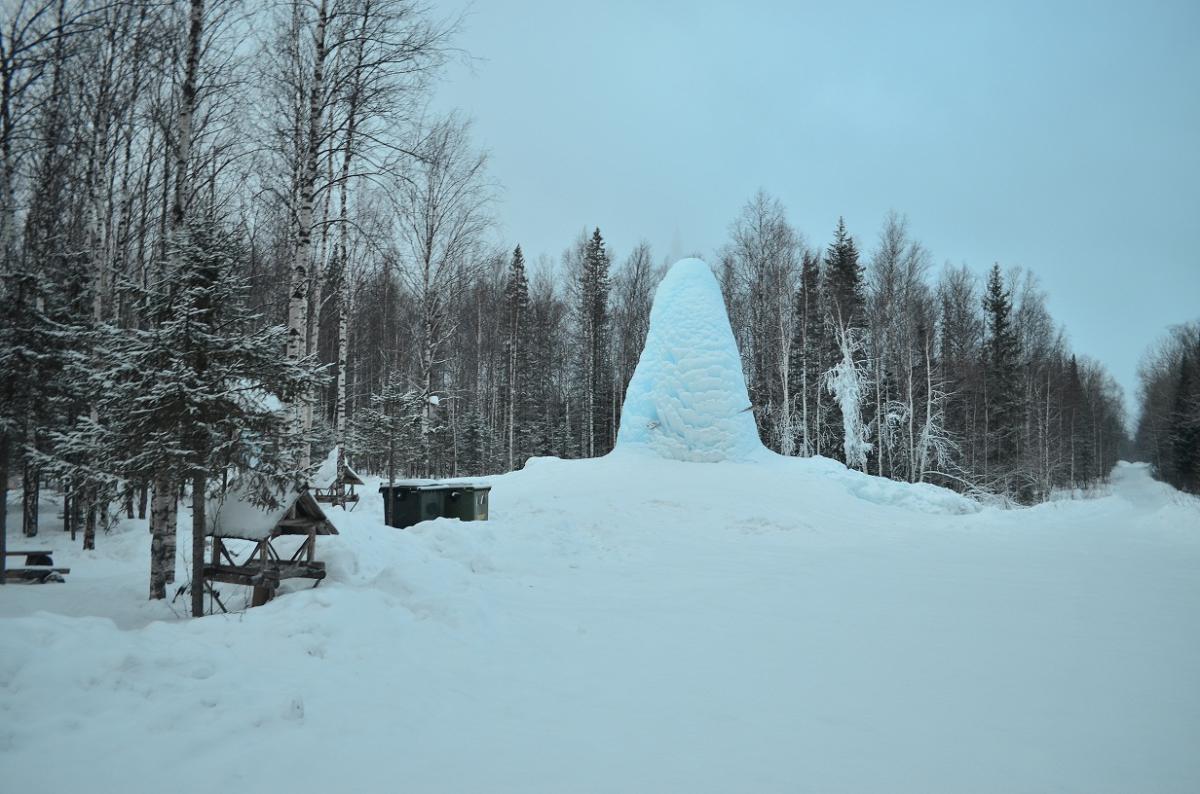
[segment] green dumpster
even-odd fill
[[[446,492],[445,509],[444,515],[449,518],[457,518],[464,521],[488,520],[488,501],[490,486],[482,485],[465,485],[456,487]]]
[[[398,528],[408,527],[423,521],[443,517],[445,510],[446,496],[449,489],[445,485],[435,484],[395,484],[380,486],[384,501],[385,524]]]

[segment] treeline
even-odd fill
[[[493,242],[494,186],[466,121],[426,111],[440,68],[453,53],[454,20],[439,20],[417,0],[303,0],[268,5],[222,0],[15,0],[0,19],[0,365],[0,483],[20,477],[26,533],[37,533],[39,487],[51,478],[67,491],[64,516],[90,542],[116,509],[145,515],[150,498],[158,561],[173,540],[175,494],[191,492],[202,517],[204,494],[257,471],[276,485],[334,447],[360,469],[391,475],[474,475],[520,467],[531,455],[595,456],[613,448],[621,402],[645,338],[653,290],[665,266],[644,243],[617,257],[596,228],[581,233],[561,257],[536,257]],[[758,425],[766,444],[786,455],[830,455],[875,474],[1036,501],[1058,487],[1084,487],[1105,477],[1122,442],[1120,393],[1098,364],[1072,356],[1030,274],[995,268],[983,284],[963,267],[931,275],[930,258],[897,217],[889,220],[868,255],[840,223],[827,247],[809,247],[775,200],[759,194],[732,224],[729,243],[713,257],[742,351]],[[271,438],[273,404],[284,406],[283,438]]]
[[[1200,494],[1200,322],[1193,322],[1172,329],[1166,337],[1145,356],[1139,369],[1141,411],[1139,416],[1135,440],[1139,458],[1150,462],[1157,477],[1184,491]]]
[[[1046,498],[1056,488],[1083,488],[1105,479],[1121,452],[1126,438],[1121,390],[1099,363],[1072,355],[1064,331],[1052,321],[1033,273],[994,266],[982,281],[964,266],[943,268],[934,278],[930,253],[910,235],[904,218],[889,216],[867,256],[841,221],[824,249],[810,248],[789,221],[780,203],[760,191],[734,221],[720,269],[733,324],[741,346],[761,434],[771,447],[785,454],[832,456],[878,476],[987,491],[1028,503]]]
[[[326,423],[317,406],[346,404],[346,370],[320,364],[346,354],[351,298],[370,285],[374,269],[406,267],[406,296],[438,294],[449,274],[478,265],[489,197],[481,154],[471,148],[463,120],[426,112],[438,69],[452,53],[453,20],[438,19],[420,0],[300,0],[273,4],[216,0],[5,0],[0,15],[0,367],[0,484],[20,477],[25,534],[37,534],[41,485],[52,481],[61,493],[64,524],[89,547],[118,510],[149,517],[153,539],[150,597],[162,597],[173,575],[175,520],[179,496],[190,497],[195,528],[203,528],[206,498],[234,484],[262,505],[280,498],[280,488],[303,480]],[[193,565],[203,562],[204,535],[194,532]],[[436,311],[421,317],[429,339],[438,333]],[[422,363],[428,372],[440,363],[427,345]],[[325,435],[346,431],[345,409]],[[199,588],[192,588],[193,611],[199,611]],[[0,545],[7,515],[0,510]]]
[[[930,256],[895,215],[887,220],[871,253],[860,261],[858,244],[840,222],[828,247],[814,251],[787,221],[780,203],[759,193],[731,226],[731,240],[718,255],[718,272],[744,361],[754,410],[763,441],[784,455],[828,455],[880,476],[996,494],[1027,503],[1046,498],[1055,488],[1085,488],[1104,480],[1126,445],[1121,391],[1098,363],[1072,355],[1062,330],[1054,325],[1033,274],[994,267],[983,281],[965,267],[948,267],[932,278]],[[433,384],[413,376],[419,369],[411,344],[391,348],[397,358],[386,362],[384,346],[351,375],[368,379],[352,392],[375,397],[366,410],[353,413],[357,458],[374,471],[416,474],[466,474],[515,468],[531,455],[592,456],[612,449],[620,416],[620,403],[644,341],[654,287],[669,262],[656,263],[646,243],[615,264],[598,229],[580,236],[557,263],[544,258],[532,279],[522,251],[491,257],[485,269],[455,286],[456,315],[436,356],[443,359]],[[420,313],[392,274],[381,270],[382,283],[360,302],[360,332],[375,338],[393,333],[368,327],[372,321],[399,329],[404,317]]]

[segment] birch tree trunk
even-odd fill
[[[174,564],[173,544],[169,544],[165,528],[174,523],[169,520],[169,516],[176,501],[174,485],[164,475],[154,480],[150,522],[152,537],[150,587],[149,599],[165,599],[169,572],[173,572]]]
[[[932,386],[932,373],[929,336],[927,334],[925,338],[924,350],[926,379],[926,395],[925,430],[922,435],[923,439],[919,453],[919,468],[917,482],[923,482],[928,465],[928,443],[927,436],[931,431],[933,423],[933,412],[934,392]]]
[[[350,312],[349,233],[349,185],[357,120],[359,93],[356,85],[350,96],[346,122],[346,133],[339,186],[339,224],[336,251],[339,274],[336,399],[335,404],[335,441],[337,448],[337,475],[340,492],[344,492],[346,471],[347,387],[348,343],[348,317]],[[361,38],[357,46],[357,66],[361,66],[363,49]]]
[[[177,528],[179,500],[175,483],[169,479],[165,482],[171,487],[166,492],[172,497],[167,500],[164,522],[162,526],[167,564],[165,571],[165,580],[168,584],[176,582],[175,562],[177,557],[177,544],[178,532]]]
[[[788,289],[776,297],[778,314],[778,329],[780,340],[780,347],[778,369],[781,390],[782,410],[779,429],[780,443],[780,453],[785,456],[795,456],[795,435],[793,425],[793,413],[791,383],[792,346],[794,330],[790,321],[794,316],[790,310],[791,290],[788,284]]]
[[[22,529],[24,537],[35,537],[38,533],[39,519],[40,473],[35,464],[28,460],[24,463],[22,478],[23,493],[22,506]]]
[[[347,405],[348,328],[349,301],[349,289],[344,276],[339,299],[337,369],[336,419],[337,475],[340,489],[344,489],[347,463],[346,455]]]
[[[83,541],[83,550],[94,550],[95,546],[95,536],[98,517],[98,507],[96,503],[96,494],[94,488],[88,488],[86,491],[88,502],[86,509],[85,527]]]
[[[184,225],[185,215],[185,204],[188,186],[188,167],[192,140],[192,125],[196,102],[196,84],[202,38],[204,10],[204,0],[191,0],[188,39],[188,50],[178,118],[174,170],[174,188],[172,200],[171,223],[170,231],[172,238],[176,238]],[[178,265],[178,254],[172,254],[172,265]]]
[[[321,125],[321,103],[324,89],[325,33],[327,21],[327,0],[321,0],[314,34],[315,53],[312,85],[310,90],[304,172],[300,181],[297,217],[297,239],[291,274],[288,318],[287,357],[296,361],[304,356],[308,336],[309,294],[309,266],[312,253],[312,232]],[[291,407],[293,433],[298,439],[302,434],[306,420],[307,395]],[[311,452],[308,443],[300,446],[300,464],[303,469],[309,467]]]
[[[7,520],[7,505],[10,443],[7,433],[0,433],[0,508],[0,560],[0,585],[4,585],[6,581]]]

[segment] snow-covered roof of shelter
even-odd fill
[[[281,527],[281,523],[287,518],[295,505],[294,519],[318,523],[318,534],[337,534],[319,505],[307,490],[290,489],[278,499],[278,507],[269,510],[256,505],[247,492],[235,483],[224,494],[208,499],[206,506],[206,516],[207,534],[212,536],[258,540],[280,533],[285,534],[290,530],[297,531],[292,527]]]
[[[310,486],[319,489],[331,488],[337,482],[338,470],[337,460],[338,452],[336,446],[322,462],[310,481]],[[347,462],[346,467],[346,481],[359,485],[364,483]]]
[[[750,460],[765,454],[752,413],[740,357],[718,283],[707,263],[691,257],[674,264],[656,290],[646,343],[627,390],[617,442],[618,450],[641,450],[669,459],[699,462]]]

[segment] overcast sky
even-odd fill
[[[908,216],[912,233],[931,250],[936,265],[965,262],[980,273],[994,261],[1033,269],[1040,277],[1056,320],[1067,327],[1075,351],[1103,360],[1134,400],[1137,358],[1170,324],[1200,318],[1200,2],[956,2],[934,3],[777,2],[476,0],[457,42],[476,59],[472,67],[454,64],[438,92],[438,107],[460,107],[475,120],[474,139],[491,153],[491,174],[505,188],[497,208],[503,241],[556,259],[583,227],[599,226],[619,261],[642,238],[652,244],[656,261],[676,252],[711,254],[725,242],[730,221],[759,186],[781,199],[810,245],[825,246],[841,214],[866,254],[873,249],[884,215],[892,208]],[[447,14],[467,6],[454,0],[438,5]]]

